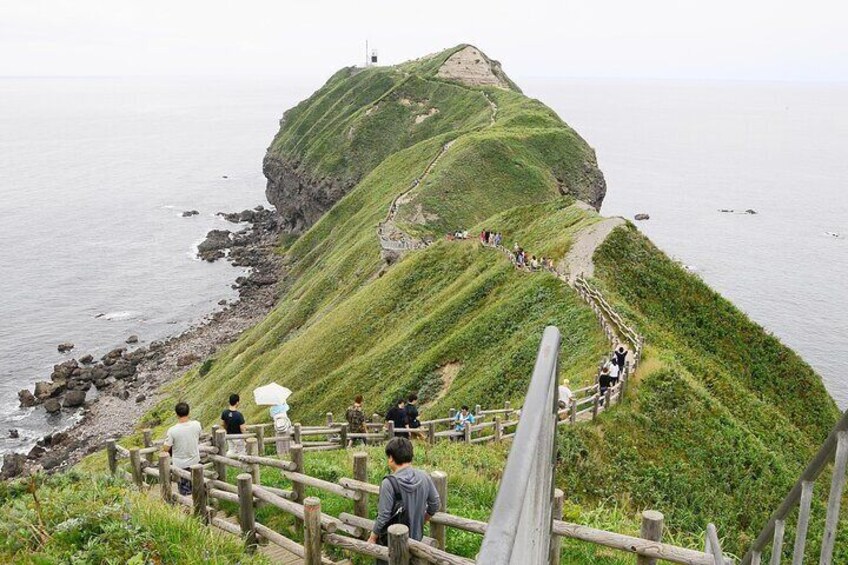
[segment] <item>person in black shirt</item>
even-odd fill
[[[419,412],[417,406],[418,396],[414,392],[408,396],[406,406],[405,404],[405,409],[407,417],[407,423],[409,428],[420,428],[421,424],[419,420]],[[418,432],[414,432],[412,437],[418,438],[422,437]]]
[[[391,420],[394,424],[395,429],[404,428],[408,427],[408,419],[406,409],[406,403],[404,399],[400,398],[396,402],[392,408],[388,411],[385,418],[387,422]],[[409,432],[397,432],[395,435],[399,437],[409,438]]]
[[[234,393],[229,396],[229,407],[222,412],[221,417],[222,425],[228,435],[245,433],[245,420],[242,414],[237,410],[240,403],[240,396]],[[246,454],[245,442],[244,439],[238,438],[228,439],[228,450],[227,454]]]
[[[601,405],[603,405],[604,397],[606,390],[614,385],[616,379],[610,375],[609,367],[605,365],[602,370],[599,376],[599,392],[601,399]]]
[[[626,358],[628,352],[623,345],[620,345],[614,352],[615,357],[619,368],[622,372],[624,371]]]

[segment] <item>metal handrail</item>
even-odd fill
[[[534,565],[547,563],[552,533],[556,426],[557,420],[557,400],[558,356],[561,339],[559,329],[549,325],[544,332],[516,434],[506,465],[488,527],[476,563],[490,565]]]

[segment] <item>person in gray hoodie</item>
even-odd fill
[[[376,544],[386,533],[388,526],[395,522],[409,526],[409,538],[419,541],[423,538],[424,524],[439,510],[440,500],[434,484],[427,473],[412,467],[413,453],[413,443],[405,438],[395,437],[386,444],[385,451],[392,476],[384,478],[381,484],[378,505],[378,513],[369,541]],[[399,514],[401,519],[393,518],[393,512]],[[405,512],[397,512],[401,504]],[[385,561],[377,560],[378,565]]]

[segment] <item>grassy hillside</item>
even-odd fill
[[[97,474],[85,475],[72,471],[63,475],[8,483],[0,482],[0,559],[4,563],[43,565],[56,563],[142,565],[153,563],[196,563],[262,565],[269,563],[264,557],[244,554],[243,546],[236,538],[212,531],[187,515],[129,487],[125,482]]]
[[[305,233],[279,246],[287,265],[278,305],[264,321],[170,386],[167,398],[141,422],[161,432],[173,422],[172,407],[177,399],[187,400],[204,425],[215,423],[230,391],[241,391],[248,421],[268,421],[265,409],[253,405],[250,390],[271,380],[292,388],[292,419],[306,423],[320,422],[327,410],[340,415],[356,393],[366,396],[366,412],[383,412],[398,395],[417,391],[422,397],[424,418],[443,415],[458,404],[522,403],[542,329],[552,323],[562,331],[561,371],[576,384],[590,382],[598,359],[609,348],[594,316],[573,290],[550,274],[517,272],[503,254],[473,242],[447,242],[440,235],[462,227],[474,233],[484,228],[504,232],[507,246],[517,242],[534,254],[562,260],[584,229],[602,218],[573,199],[598,197],[599,177],[590,147],[546,106],[511,89],[475,88],[434,78],[439,66],[454,49],[397,67],[339,71],[321,90],[289,112],[270,152],[297,161],[315,177],[333,176],[356,185]],[[648,341],[649,349],[624,403],[593,423],[562,431],[557,483],[565,490],[572,519],[633,532],[637,510],[649,507],[665,512],[672,538],[696,546],[708,521],[716,521],[729,551],[742,552],[834,423],[838,412],[818,378],[802,360],[695,277],[681,269],[629,225],[615,230],[595,254],[595,283]],[[448,507],[467,516],[484,518],[491,506],[506,453],[502,448],[449,445],[427,449],[419,461],[457,475],[457,494]],[[453,142],[432,171],[401,203],[396,224],[411,235],[434,237],[438,242],[387,264],[375,233],[395,197],[407,191],[448,142]],[[348,470],[347,453],[309,454],[306,468],[331,476]],[[617,558],[571,545],[564,563],[618,563]],[[477,541],[455,536],[449,548],[473,556]]]

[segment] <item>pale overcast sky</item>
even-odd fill
[[[473,43],[501,62],[512,76],[847,81],[848,77],[848,13],[845,0],[549,0],[462,0],[417,2],[344,0],[275,1],[169,0],[0,0],[0,76],[159,75],[252,75],[324,77],[341,66],[362,63],[366,38],[379,50],[382,62],[395,63],[460,43]]]

